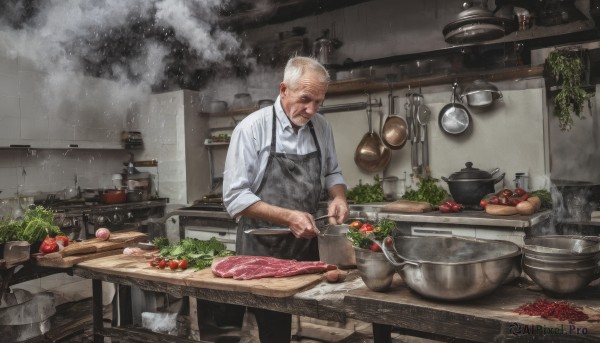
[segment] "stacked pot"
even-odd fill
[[[547,292],[558,294],[569,294],[580,290],[587,286],[591,281],[599,277],[598,268],[598,261],[600,257],[600,243],[593,237],[569,236],[539,236],[525,239],[525,245],[523,249],[523,270],[534,282]]]

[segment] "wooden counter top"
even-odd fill
[[[589,286],[576,294],[560,299],[550,297],[541,292],[529,290],[525,279],[518,279],[501,287],[489,296],[467,301],[447,302],[429,300],[410,290],[397,275],[392,288],[388,293],[373,292],[365,287],[356,288],[348,292],[344,299],[344,306],[347,316],[364,321],[390,325],[433,335],[445,336],[480,342],[500,342],[514,340],[524,341],[539,340],[562,342],[567,340],[592,341],[600,341],[600,289],[596,286]],[[511,311],[527,303],[533,302],[544,297],[550,301],[565,300],[576,306],[583,307],[585,312],[590,316],[590,320],[573,323],[518,314]],[[544,328],[561,332],[560,336],[555,332],[542,335],[532,332],[532,326],[536,331]]]

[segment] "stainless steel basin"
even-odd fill
[[[498,241],[452,237],[424,237],[404,236],[398,237],[389,244],[383,244],[383,250],[390,263],[394,265],[397,271],[412,290],[426,297],[446,301],[455,301],[476,298],[490,293],[503,284],[515,269],[515,264],[520,262],[521,249],[515,244],[507,241]]]
[[[598,277],[597,266],[572,268],[546,267],[536,267],[523,263],[523,269],[528,276],[538,285],[545,290],[553,293],[562,294],[567,294],[576,292],[587,286],[591,281]]]

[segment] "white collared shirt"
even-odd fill
[[[230,216],[234,216],[261,199],[255,194],[259,187],[266,169],[272,138],[272,106],[260,109],[249,115],[237,125],[233,132],[227,154],[224,171],[223,192],[224,204]],[[321,182],[324,189],[329,189],[338,184],[346,185],[337,158],[334,144],[332,128],[323,115],[317,113],[311,119],[321,151]],[[276,152],[303,155],[316,151],[316,147],[308,125],[302,126],[296,135],[289,120],[282,108],[279,96],[275,101],[276,123]]]

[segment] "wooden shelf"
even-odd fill
[[[199,112],[200,115],[215,116],[230,116],[243,115],[247,115],[259,109],[258,105],[254,105],[251,107],[235,109],[219,112]]]
[[[471,71],[460,73],[427,76],[423,77],[407,79],[390,83],[373,81],[365,78],[335,82],[330,83],[327,95],[342,95],[360,93],[366,93],[379,92],[388,90],[390,86],[394,89],[413,88],[446,84],[451,85],[454,81],[463,82],[468,82],[480,78],[484,78],[488,81],[498,81],[518,78],[537,77],[543,76],[544,65],[538,65],[536,66],[525,66],[506,68],[497,70]]]
[[[339,81],[332,81],[329,86],[327,96],[343,95],[380,92],[387,91],[390,87],[393,89],[404,89],[409,87],[414,88],[446,84],[451,85],[455,80],[460,83],[467,82],[482,78],[490,82],[520,78],[537,77],[543,77],[544,65],[528,66],[523,66],[492,70],[487,70],[469,71],[460,73],[431,75],[422,77],[407,79],[391,83],[376,81],[366,78],[362,78]],[[247,115],[257,110],[257,106],[215,113],[204,112],[200,112],[201,115],[218,116],[224,116]]]

